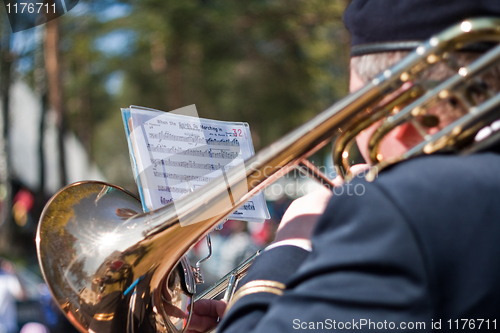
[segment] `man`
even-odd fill
[[[358,177],[353,182],[364,187],[363,195],[355,196],[342,195],[332,197],[327,204],[328,195],[318,193],[296,200],[285,214],[274,243],[259,256],[242,282],[219,327],[219,332],[287,332],[306,329],[315,330],[354,329],[359,330],[490,330],[500,328],[500,169],[500,154],[493,150],[467,156],[440,154],[411,159],[383,171],[371,184]],[[489,0],[478,1],[462,0],[352,0],[343,18],[352,35],[353,53],[350,89],[356,91],[375,74],[395,62],[407,49],[465,18],[483,16],[500,16],[500,2]],[[399,155],[415,144],[418,132],[410,125],[404,125],[391,132],[381,145],[381,152],[385,158]],[[206,301],[196,304],[190,330],[205,331],[224,313],[225,304],[219,302]],[[442,128],[461,113],[451,102],[432,111]],[[367,155],[367,136],[376,129],[376,124],[358,136],[357,141],[363,156]],[[429,73],[429,80],[433,80],[436,73]],[[373,67],[374,74],[364,71]],[[458,59],[474,57],[457,55]]]

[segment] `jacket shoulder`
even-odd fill
[[[371,184],[359,182],[365,184],[368,196],[381,195],[386,203],[382,208],[399,214],[401,222],[407,225],[422,252],[434,294],[436,307],[440,312],[439,316],[468,316],[475,315],[492,316],[491,310],[499,306],[500,289],[497,284],[500,279],[500,265],[497,260],[500,256],[500,247],[498,243],[500,234],[500,154],[487,152],[468,156],[438,155],[416,158],[397,165],[380,173],[379,177]]]

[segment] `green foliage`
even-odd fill
[[[327,107],[347,93],[348,61],[348,35],[341,22],[341,14],[346,4],[346,0],[246,0],[234,1],[212,0],[126,0],[97,2],[81,1],[79,5],[89,9],[78,15],[66,15],[61,18],[61,50],[64,63],[64,87],[70,126],[76,131],[110,181],[133,189],[132,172],[127,175],[124,167],[129,168],[125,137],[119,114],[119,108],[135,104],[167,111],[190,104],[196,104],[200,117],[249,122],[257,150],[277,139]],[[110,19],[102,16],[115,8],[127,8],[128,15]],[[120,84],[117,91],[109,91],[110,78],[114,76]],[[110,51],[112,42],[122,41],[117,51]]]

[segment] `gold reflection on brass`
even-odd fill
[[[101,314],[96,314],[94,315],[94,319],[100,321],[109,321],[113,319],[114,317],[114,313],[99,313]]]

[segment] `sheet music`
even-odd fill
[[[235,167],[244,168],[244,160],[255,154],[248,124],[239,122],[226,122],[192,117],[132,106],[128,109],[121,109],[126,129],[133,166],[141,197],[145,210],[153,210],[161,207],[202,186],[231,169]],[[262,193],[260,193],[247,202],[228,218],[252,221],[261,221],[270,218]]]

